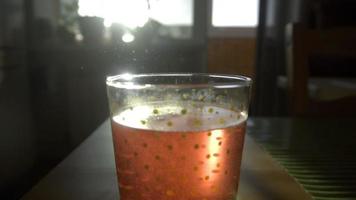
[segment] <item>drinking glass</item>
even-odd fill
[[[107,78],[107,91],[111,116],[111,122],[119,191],[121,200],[159,200],[163,199],[178,200],[230,200],[235,199],[237,194],[241,161],[250,94],[251,78],[235,75],[203,74],[122,74]]]

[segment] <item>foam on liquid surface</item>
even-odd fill
[[[215,129],[233,126],[237,125],[245,121],[248,115],[243,111],[236,111],[212,105],[199,104],[191,105],[165,105],[159,102],[154,104],[142,105],[130,107],[125,109],[112,118],[115,122],[128,127],[151,130],[162,131],[199,131]]]

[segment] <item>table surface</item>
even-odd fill
[[[90,199],[111,200],[118,199],[118,189],[116,180],[114,156],[113,149],[110,125],[108,119],[100,127],[63,161],[27,193],[23,197],[24,200],[59,200]],[[289,175],[284,168],[279,165],[271,156],[249,136],[255,134],[247,134],[243,155],[238,196],[238,200],[261,200],[270,199],[279,200],[286,199],[307,200],[312,198],[294,178]],[[260,123],[261,119],[254,119],[249,120],[249,126]],[[268,119],[262,119],[268,125]]]

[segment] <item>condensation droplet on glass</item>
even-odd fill
[[[189,94],[185,93],[183,94],[182,95],[182,99],[186,100],[187,99],[189,98]]]
[[[194,119],[193,121],[193,125],[197,127],[201,126],[202,124],[201,120],[197,119]]]
[[[156,109],[154,109],[153,112],[153,114],[158,114],[160,112]]]
[[[220,171],[215,169],[211,171],[213,172],[211,173],[219,173]]]
[[[230,150],[228,148],[226,151],[227,154],[230,154]]]
[[[225,124],[225,120],[222,118],[220,118],[219,121],[220,124]]]

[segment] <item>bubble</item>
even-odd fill
[[[209,131],[207,135],[210,136],[213,134],[210,132]]]
[[[182,93],[182,98],[183,100],[187,100],[189,98],[189,94],[185,93],[183,95]]]
[[[225,120],[222,118],[220,118],[219,121],[220,124],[225,124]]]
[[[195,144],[194,147],[195,149],[199,149],[199,144]]]
[[[210,177],[209,176],[205,176],[205,180],[209,180]]]
[[[200,95],[198,98],[199,101],[204,101],[205,97],[206,96]]]
[[[220,147],[222,144],[221,140],[218,144]]]
[[[211,157],[210,154],[207,154],[206,157],[208,159]]]
[[[214,109],[213,108],[209,108],[208,111],[209,113],[213,113]]]
[[[193,125],[197,127],[201,126],[202,124],[201,120],[197,119],[194,119],[193,121]]]

